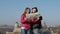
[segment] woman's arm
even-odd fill
[[[24,15],[22,15],[21,18],[21,23],[24,23],[25,21]]]
[[[24,15],[23,14],[21,17],[21,23],[27,23],[31,21],[29,19],[28,21]]]
[[[42,20],[42,16],[38,15],[36,19],[32,19],[32,22],[36,23],[37,22],[41,20]]]
[[[32,19],[32,22],[35,23],[39,20],[37,19]]]
[[[39,18],[39,20],[42,20],[43,19],[41,15]]]

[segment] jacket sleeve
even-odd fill
[[[32,19],[32,21],[33,23],[37,23],[38,21],[38,19]]]
[[[27,23],[31,20],[24,19],[26,18],[23,14],[21,17],[21,23]]]
[[[41,15],[39,19],[40,20],[42,20],[43,19]]]
[[[26,21],[24,15],[22,15],[21,18],[21,23],[24,23]]]

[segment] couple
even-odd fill
[[[31,14],[29,13],[33,14],[32,13],[37,13],[38,11],[37,7],[33,7],[32,10],[32,12],[31,12],[30,8],[26,8],[24,12],[21,16],[21,34],[39,34],[39,32],[42,27],[41,23],[42,17],[41,15],[38,15],[36,19],[33,19],[29,20],[26,18],[26,14]]]

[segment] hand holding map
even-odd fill
[[[37,13],[33,13],[31,14],[26,14],[26,18],[30,20],[33,19],[37,18],[37,16],[41,14]]]

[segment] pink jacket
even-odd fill
[[[31,25],[31,22],[36,23],[38,22],[38,19],[26,20],[26,18],[25,20],[26,16],[22,14],[21,19],[21,27],[23,27],[27,29],[30,29]]]
[[[23,27],[27,29],[31,28],[30,27],[30,22],[32,21],[24,19],[27,17],[24,15],[22,15],[21,18],[21,27]]]

